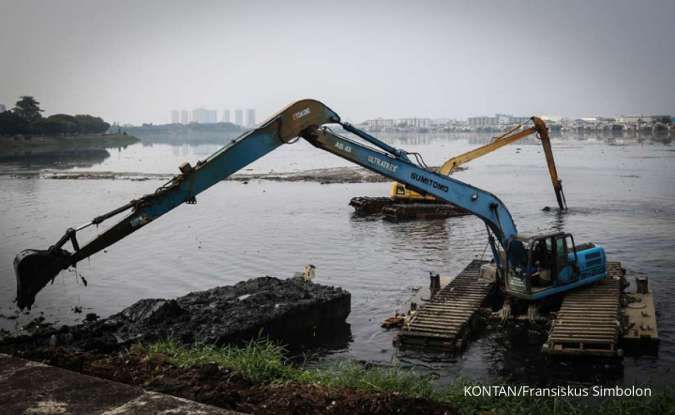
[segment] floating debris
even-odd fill
[[[391,328],[398,328],[402,327],[406,318],[406,316],[407,315],[396,312],[393,316],[391,316],[386,319],[385,319],[381,325],[382,328],[390,329]]]

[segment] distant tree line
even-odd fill
[[[243,131],[240,126],[230,123],[207,123],[201,124],[197,123],[183,124],[143,124],[140,126],[131,126],[125,127],[125,131],[129,134],[140,139],[145,143],[161,143],[182,144],[186,143],[197,144],[224,144],[239,135]]]
[[[41,116],[43,111],[40,107],[40,103],[31,96],[21,96],[14,108],[0,113],[0,135],[30,135],[30,134],[51,136],[104,133],[110,128],[110,124],[106,122],[101,118],[90,115],[79,115],[57,114],[46,117]]]

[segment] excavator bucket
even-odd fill
[[[69,258],[70,254],[66,251],[61,249],[41,250],[28,249],[20,252],[15,258],[14,263],[14,267],[17,284],[17,306],[21,309],[27,308],[30,309],[34,302],[36,294],[57,276],[60,271],[68,267],[70,264]]]

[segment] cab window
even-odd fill
[[[557,267],[560,271],[567,263],[567,254],[568,250],[566,242],[566,238],[555,238],[555,243],[556,261]]]
[[[571,235],[567,235],[565,239],[565,244],[566,244],[568,256],[570,253],[574,253],[574,261],[576,261],[576,252],[574,249],[574,243],[573,239]]]

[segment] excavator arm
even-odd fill
[[[533,126],[523,130],[521,125],[516,126],[482,146],[471,150],[451,158],[444,162],[437,170],[439,174],[446,175],[452,174],[458,167],[475,159],[488,154],[496,150],[533,134],[537,134],[542,143],[551,179],[559,208],[563,211],[567,209],[566,203],[562,188],[562,182],[558,177],[547,127],[543,120],[537,117],[532,117]],[[412,200],[421,199],[427,199],[434,200],[434,197],[424,196],[407,188],[396,182],[392,184],[391,197],[398,200],[408,199]]]
[[[347,123],[341,123],[338,115],[319,101],[302,99],[273,116],[261,126],[242,135],[206,159],[193,166],[186,164],[180,166],[181,173],[153,193],[134,200],[77,228],[68,229],[63,237],[47,250],[24,250],[15,257],[14,265],[17,282],[17,305],[21,308],[32,306],[37,293],[61,271],[115,243],[183,203],[194,203],[198,194],[282,145],[301,136],[315,146],[404,184],[417,191],[426,193],[465,209],[482,219],[506,253],[521,251],[509,249],[520,242],[516,240],[517,230],[509,211],[499,199],[490,193],[460,181],[427,169],[411,162],[405,151],[394,148]],[[77,232],[89,226],[97,225],[124,212],[130,213],[81,248],[77,240]],[[368,142],[371,146],[335,134],[324,124],[337,124]],[[490,241],[496,260],[501,261],[492,235]],[[67,242],[71,242],[73,253],[63,248]]]
[[[558,176],[553,154],[550,138],[548,134],[548,129],[543,120],[537,117],[532,117],[534,127],[542,143],[549,172],[552,183],[555,193],[559,208],[562,210],[567,210],[566,200],[563,192],[562,181]]]

